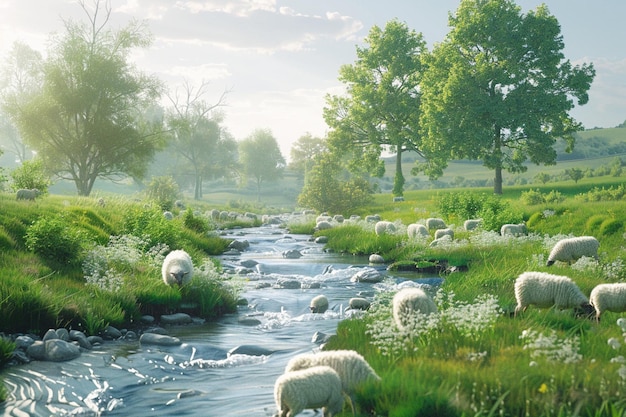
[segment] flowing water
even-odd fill
[[[8,393],[8,400],[0,406],[0,413],[9,416],[271,416],[276,413],[273,397],[274,382],[283,371],[288,360],[298,354],[317,350],[320,346],[312,339],[315,333],[334,334],[339,322],[355,312],[345,310],[351,297],[361,296],[371,300],[376,290],[373,284],[351,282],[350,278],[367,263],[367,259],[324,253],[322,245],[311,242],[308,236],[287,234],[285,230],[269,227],[235,230],[229,237],[249,241],[250,247],[239,256],[223,256],[222,261],[225,266],[236,265],[247,258],[258,262],[258,272],[250,273],[242,295],[248,302],[248,307],[241,307],[237,313],[209,323],[168,328],[169,334],[181,338],[182,345],[173,347],[148,345],[124,341],[106,342],[72,361],[59,363],[37,361],[5,369],[2,374]],[[326,295],[330,303],[330,309],[324,314],[311,314],[308,307],[311,299],[318,294]],[[299,289],[276,288],[275,283],[282,279],[297,280],[305,284]],[[297,259],[284,259],[281,253],[295,248],[304,255]],[[315,416],[315,411],[307,410],[301,416]]]

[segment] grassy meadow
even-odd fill
[[[348,223],[316,234],[329,236],[329,249],[352,254],[380,253],[389,263],[422,265],[446,260],[449,265],[468,267],[442,276],[446,279],[434,297],[439,309],[439,315],[418,317],[412,331],[399,331],[391,318],[391,292],[380,292],[364,319],[351,319],[339,323],[337,335],[328,345],[329,349],[354,349],[362,353],[383,379],[380,387],[368,386],[361,391],[358,402],[361,415],[412,416],[626,416],[626,324],[626,313],[605,313],[598,324],[594,319],[575,317],[571,310],[541,309],[531,306],[520,316],[514,317],[515,299],[513,289],[515,278],[524,271],[543,271],[572,278],[587,296],[598,283],[626,281],[625,223],[626,215],[622,183],[607,177],[606,182],[549,184],[541,189],[526,187],[508,187],[502,199],[506,208],[527,223],[529,236],[504,238],[489,230],[467,232],[462,229],[463,217],[442,214],[443,195],[483,195],[485,199],[493,198],[486,189],[453,189],[406,192],[405,201],[394,203],[389,195],[378,195],[374,203],[362,215],[375,213],[397,225],[397,233],[376,237],[372,226],[362,222]],[[572,265],[560,263],[550,267],[545,266],[550,249],[561,237],[592,234],[600,241],[600,261],[584,258]],[[406,225],[428,217],[443,217],[455,231],[455,240],[448,245],[429,247],[430,239],[411,241],[405,236]],[[537,195],[555,197],[554,202],[534,204]]]
[[[416,266],[445,262],[461,272],[441,273],[445,280],[439,292],[433,295],[439,308],[438,316],[418,317],[411,332],[400,332],[391,320],[391,292],[380,292],[364,318],[342,321],[327,348],[350,348],[362,353],[383,379],[380,386],[366,386],[357,395],[358,415],[398,416],[626,416],[626,324],[617,320],[626,314],[607,312],[600,322],[574,316],[572,312],[530,307],[522,316],[512,318],[515,302],[512,283],[521,272],[535,270],[570,276],[587,296],[597,283],[626,281],[624,179],[609,176],[539,185],[505,187],[503,197],[492,196],[490,188],[455,188],[407,191],[403,202],[393,202],[391,194],[376,194],[370,206],[343,216],[377,214],[397,225],[397,234],[376,237],[371,224],[350,222],[319,233],[329,236],[328,250],[356,254],[378,253],[395,266]],[[212,208],[263,213],[295,210],[278,201],[258,203],[254,198],[224,196],[222,201],[187,201],[189,210],[177,210],[173,221],[165,221],[159,208],[131,197],[104,193],[106,205],[98,205],[98,199],[48,195],[36,201],[16,201],[13,194],[0,194],[0,331],[7,333],[30,332],[40,334],[51,327],[68,326],[94,334],[107,325],[132,326],[142,315],[185,310],[210,319],[236,308],[237,283],[224,279],[212,256],[223,252],[229,243],[214,232],[217,228],[234,227],[239,224],[219,224],[199,214]],[[504,239],[491,229],[468,233],[461,228],[472,201],[490,202],[494,219],[509,218],[527,222],[529,236]],[[599,263],[585,258],[573,265],[544,266],[550,249],[557,240],[568,235],[593,235],[601,242]],[[198,266],[190,292],[162,286],[159,266],[167,249],[187,249]],[[430,248],[429,240],[408,240],[406,225],[431,217],[441,217],[456,231],[453,243]],[[313,233],[314,221],[288,225],[293,233]],[[11,343],[0,337],[0,366],[12,349]],[[346,407],[342,415],[352,415]]]

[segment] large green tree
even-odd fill
[[[422,66],[421,57],[427,50],[422,35],[410,29],[404,23],[394,20],[387,22],[384,30],[374,25],[365,40],[367,47],[357,47],[357,59],[354,64],[341,66],[339,80],[346,84],[347,96],[328,96],[324,114],[325,120],[331,129],[329,133],[329,146],[342,155],[351,154],[356,165],[367,166],[369,172],[375,175],[381,175],[381,165],[379,159],[382,151],[386,150],[394,152],[396,157],[396,166],[393,193],[399,196],[403,195],[404,179],[402,171],[402,153],[406,151],[421,152],[421,139],[419,131],[419,121],[421,94],[419,87],[422,75]]]
[[[588,91],[595,75],[592,63],[574,67],[563,55],[564,44],[558,21],[543,4],[525,15],[513,0],[462,0],[456,13],[449,16],[450,31],[442,43],[437,44],[428,58],[422,84],[422,103],[421,122],[424,134],[423,149],[427,157],[425,171],[436,178],[451,159],[463,159],[482,160],[486,167],[495,171],[494,193],[502,194],[502,171],[522,172],[526,170],[525,162],[549,165],[556,162],[555,141],[560,138],[567,142],[567,149],[571,151],[575,143],[574,133],[583,127],[567,113],[577,104],[582,105],[588,101]]]
[[[88,25],[65,20],[65,33],[53,38],[52,45],[43,64],[40,89],[23,103],[16,99],[16,106],[7,107],[25,142],[34,148],[56,175],[74,182],[79,195],[89,195],[97,178],[119,179],[129,175],[141,179],[154,152],[163,144],[161,120],[148,120],[142,116],[154,104],[160,93],[160,81],[137,71],[128,60],[129,53],[136,47],[147,47],[151,40],[144,26],[135,22],[115,32],[107,29],[111,10],[109,4],[101,5],[99,0],[95,0],[92,7],[80,3],[88,18]]]
[[[230,149],[225,142],[231,139],[225,129],[220,125],[222,118],[220,114],[213,111],[225,103],[226,91],[212,104],[207,103],[204,97],[207,91],[208,84],[203,82],[197,89],[187,83],[173,95],[169,95],[172,105],[167,117],[167,125],[173,138],[171,149],[182,157],[183,163],[178,165],[179,171],[186,174],[190,171],[194,181],[194,197],[197,201],[202,198],[203,179],[208,176],[216,175],[218,170],[234,169],[235,162],[234,151],[233,156],[229,156],[225,151]],[[231,162],[231,167],[227,162]]]
[[[239,162],[244,178],[253,178],[257,189],[257,200],[260,200],[261,187],[263,183],[275,181],[282,177],[286,162],[281,152],[277,141],[272,134],[270,130],[264,129],[257,129],[248,137],[239,143]]]
[[[289,168],[305,177],[306,177],[313,165],[315,156],[320,154],[325,151],[327,148],[325,140],[313,136],[309,133],[307,133],[300,137],[292,146],[290,152],[290,159]]]

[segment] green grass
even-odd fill
[[[623,313],[607,313],[600,322],[574,316],[572,312],[531,307],[521,316],[511,317],[516,303],[513,288],[515,278],[524,271],[535,270],[570,276],[587,296],[594,286],[603,282],[626,282],[626,255],[624,251],[625,221],[624,201],[583,202],[577,195],[596,187],[610,187],[613,181],[606,184],[583,184],[542,188],[544,194],[556,188],[567,197],[559,204],[525,205],[520,198],[525,187],[508,188],[503,198],[529,222],[530,237],[503,241],[486,239],[470,240],[472,234],[458,229],[463,220],[454,218],[457,240],[469,240],[468,243],[438,248],[428,248],[428,242],[409,242],[405,236],[396,236],[397,240],[382,247],[374,245],[379,239],[367,225],[339,226],[323,233],[329,237],[328,246],[338,251],[367,254],[369,250],[379,249],[387,261],[412,262],[436,259],[451,259],[468,265],[468,271],[446,275],[441,294],[453,295],[453,301],[438,305],[449,314],[435,329],[406,338],[399,336],[390,316],[389,299],[380,295],[363,320],[345,320],[339,324],[336,336],[327,345],[328,349],[353,349],[362,353],[382,378],[381,386],[375,389],[365,387],[358,400],[362,415],[417,416],[447,415],[452,416],[626,416],[626,366],[613,358],[626,357],[626,341],[616,321]],[[465,190],[413,191],[406,193],[404,202],[394,203],[386,196],[378,196],[367,212],[380,214],[384,220],[401,221],[405,224],[438,215],[437,196],[443,193],[469,192]],[[554,235],[595,235],[600,241],[600,263],[577,267],[560,264],[547,268],[545,263]],[[486,294],[495,297],[500,313],[496,315],[492,323],[468,332],[466,327],[477,323],[488,314],[481,310],[480,297]],[[602,227],[609,220],[617,224],[617,229],[609,231]],[[606,342],[611,338],[617,339],[621,346],[614,349]],[[545,352],[535,344],[544,339]],[[369,414],[362,410],[376,410]]]

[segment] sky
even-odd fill
[[[208,88],[204,98],[209,104],[216,102],[225,90],[224,124],[237,140],[243,140],[257,129],[269,129],[280,145],[283,156],[288,159],[292,144],[305,133],[324,138],[328,129],[322,117],[326,94],[342,94],[343,85],[338,79],[339,67],[356,61],[356,46],[367,46],[363,41],[374,24],[382,29],[389,20],[397,19],[423,36],[430,50],[449,33],[448,14],[458,8],[460,0],[110,0],[112,12],[109,29],[124,27],[132,19],[143,21],[154,38],[150,48],[135,50],[132,59],[138,70],[162,79],[173,96],[185,81],[194,88],[208,82]],[[620,0],[516,0],[524,13],[544,3],[560,23],[565,46],[564,56],[575,65],[592,62],[597,74],[591,88],[589,104],[575,108],[571,114],[587,128],[617,126],[626,120],[626,49],[623,44],[626,34],[623,18],[626,14],[626,1]],[[0,0],[0,63],[17,40],[45,54],[52,35],[64,33],[64,20],[86,22],[87,15],[76,0]],[[84,0],[89,8],[95,0]]]

